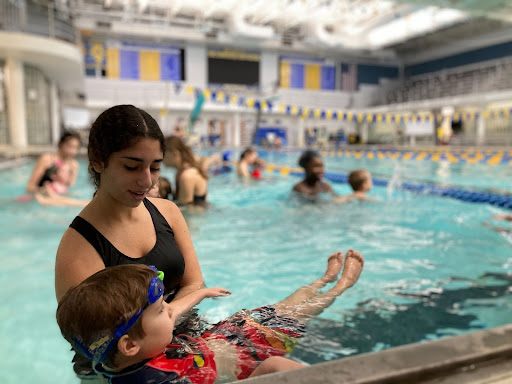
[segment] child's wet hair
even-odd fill
[[[159,195],[160,197],[165,199],[169,199],[169,195],[173,194],[172,193],[172,186],[170,182],[167,178],[163,177],[160,177],[158,181],[159,191]]]
[[[350,172],[348,178],[348,182],[354,191],[358,191],[361,190],[362,186],[368,179],[370,177],[368,171],[362,169],[361,169]]]

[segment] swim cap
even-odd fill
[[[223,154],[223,161],[230,161],[231,153],[231,151],[225,151]]]

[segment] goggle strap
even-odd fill
[[[123,335],[127,333],[130,328],[135,324],[141,315],[143,311],[143,309],[141,309],[138,313],[128,320],[128,322],[120,325],[116,330],[114,334],[114,338],[116,339],[120,339]]]

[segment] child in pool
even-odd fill
[[[72,171],[70,165],[66,163],[62,163],[62,164],[54,168],[49,176],[50,180],[43,183],[42,187],[40,188],[38,192],[46,194],[52,194],[62,195],[67,193],[70,177]]]
[[[163,177],[159,177],[158,181],[155,184],[149,191],[147,195],[150,197],[158,198],[169,199],[169,195],[172,195],[172,187],[170,182],[167,178]]]
[[[319,314],[347,289],[356,283],[362,270],[364,260],[358,252],[349,250],[345,258],[342,276],[332,289],[321,295],[317,290],[336,280],[342,266],[344,256],[338,252],[329,257],[325,275],[307,286],[301,288],[285,299],[271,306],[262,307],[251,311],[242,310],[204,332],[200,337],[194,338],[183,334],[173,337],[174,324],[178,317],[206,297],[225,296],[231,294],[223,288],[204,288],[167,304],[163,299],[162,273],[143,265],[121,265],[99,271],[68,291],[58,304],[57,321],[63,335],[73,346],[75,350],[91,359],[96,371],[107,377],[112,384],[142,383],[197,383],[210,384],[217,380],[226,382],[278,371],[299,368],[304,365],[281,356],[291,351],[304,332],[306,321]]]
[[[263,171],[266,165],[266,161],[260,158],[258,158],[254,161],[252,170],[251,175],[252,178],[257,180],[261,180],[263,176]]]
[[[359,169],[351,172],[348,177],[348,182],[353,190],[353,194],[346,196],[347,200],[372,201],[376,201],[366,195],[371,189],[373,185],[371,174],[367,171],[363,169]]]
[[[39,204],[47,206],[77,206],[82,207],[88,204],[90,200],[80,200],[69,197],[63,195],[67,192],[70,179],[72,172],[70,165],[63,163],[54,169],[49,175],[50,181],[45,181],[41,187],[36,190],[34,197]]]

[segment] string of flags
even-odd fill
[[[190,95],[195,94],[196,98],[201,93],[205,100],[219,104],[223,104],[257,109],[265,113],[275,113],[304,118],[312,118],[321,119],[363,123],[361,122],[375,123],[384,122],[388,123],[413,122],[441,122],[444,117],[440,114],[435,114],[428,112],[419,113],[403,112],[389,112],[385,113],[365,112],[358,112],[346,110],[317,108],[279,103],[265,99],[239,95],[235,93],[206,89],[202,89],[191,86],[186,86],[186,92]],[[512,115],[512,107],[510,107],[488,109],[481,112],[455,112],[452,116],[452,121],[473,121],[479,119],[480,115],[486,119],[507,118]],[[181,87],[174,87],[177,94],[181,91]]]

